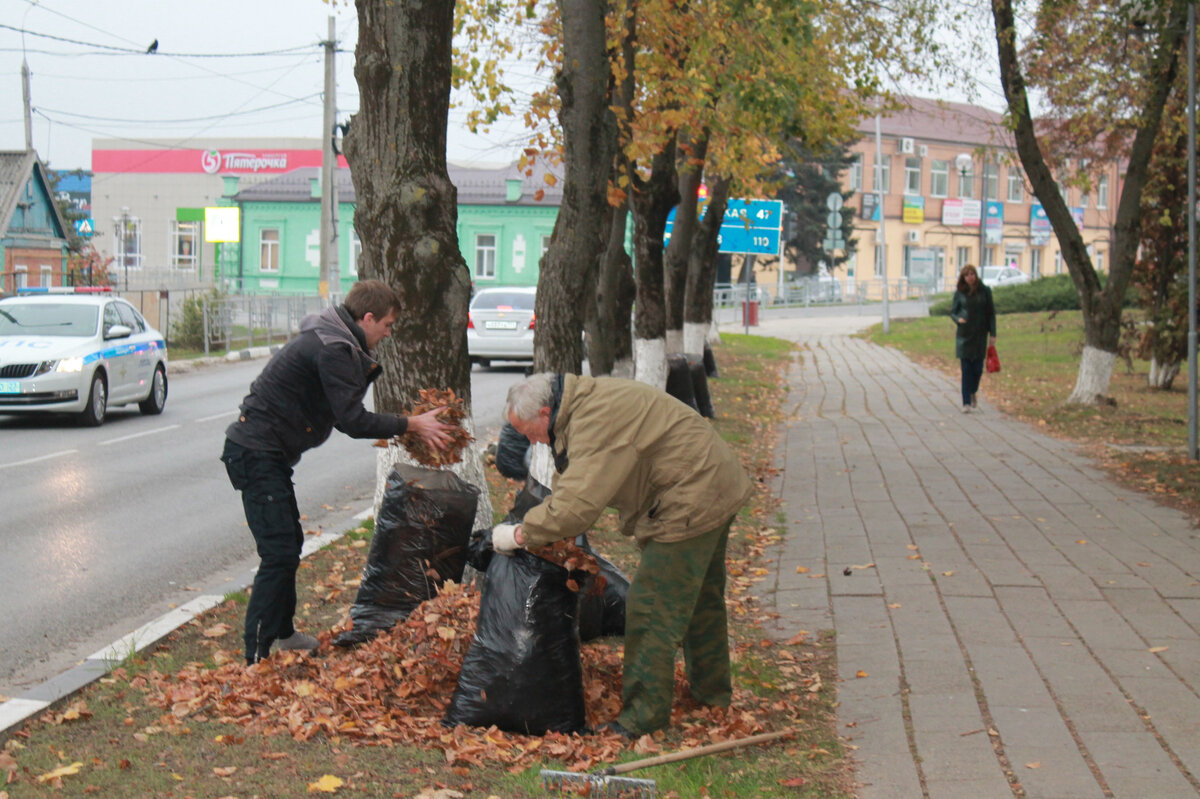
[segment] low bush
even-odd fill
[[[997,314],[1005,314],[1060,310],[1080,310],[1080,304],[1078,294],[1070,275],[1064,273],[1037,279],[1027,284],[1003,286],[992,289]],[[938,296],[930,306],[929,316],[949,315],[952,303],[953,293]],[[1102,281],[1107,277],[1101,274]]]

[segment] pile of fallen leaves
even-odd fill
[[[474,440],[462,424],[467,417],[463,399],[457,396],[453,390],[421,389],[419,393],[420,399],[406,415],[415,416],[436,409],[443,409],[436,417],[443,423],[453,426],[448,434],[451,440],[445,449],[441,450],[432,447],[414,433],[406,433],[391,440],[381,439],[375,442],[375,446],[386,447],[395,444],[401,445],[418,464],[431,467],[440,467],[460,462],[463,450]]]
[[[455,689],[462,660],[470,644],[479,605],[478,589],[448,582],[437,597],[425,602],[407,619],[356,648],[348,650],[332,646],[331,639],[340,629],[320,633],[317,653],[280,652],[248,669],[235,653],[218,650],[215,669],[193,662],[172,675],[153,671],[134,677],[130,686],[146,693],[148,703],[165,711],[158,724],[165,728],[206,721],[240,725],[250,734],[266,736],[285,734],[302,741],[318,736],[349,744],[390,746],[401,743],[441,749],[448,764],[456,767],[498,765],[518,772],[548,757],[565,762],[571,770],[585,771],[614,760],[627,743],[614,733],[518,735],[491,728],[447,727],[441,724]],[[731,709],[701,707],[686,697],[681,663],[676,670],[677,695],[673,731],[682,733],[681,747],[689,747],[763,732],[767,718],[782,713],[790,719],[803,712],[803,693],[819,689],[819,678],[803,677],[803,665],[795,662],[796,696],[769,704],[749,691],[736,689]],[[602,641],[583,645],[581,652],[588,723],[593,729],[614,718],[620,710],[621,658],[618,644]],[[648,735],[635,744],[637,752],[658,752],[662,746]],[[771,646],[766,641],[751,646]]]

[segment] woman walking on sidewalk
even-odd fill
[[[996,341],[996,321],[991,289],[982,282],[974,265],[967,264],[960,271],[952,304],[951,315],[956,324],[955,347],[961,366],[962,413],[969,413],[977,407],[977,393],[983,371],[988,344]]]

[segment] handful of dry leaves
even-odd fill
[[[419,464],[431,467],[440,467],[462,461],[462,450],[474,440],[463,426],[463,421],[467,416],[462,398],[457,397],[453,390],[421,389],[419,393],[420,400],[407,415],[414,416],[439,408],[443,410],[436,416],[441,422],[454,426],[449,433],[451,440],[446,449],[440,450],[432,447],[414,433],[408,433],[390,440],[380,439],[375,442],[376,447],[386,447],[393,443],[401,445]]]

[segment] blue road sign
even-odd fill
[[[781,200],[755,200],[731,199],[728,204],[718,236],[719,252],[733,254],[761,254],[778,255],[780,246],[783,204]],[[667,217],[664,240],[669,242],[676,210],[672,209]],[[702,217],[707,204],[702,202],[698,210]]]

